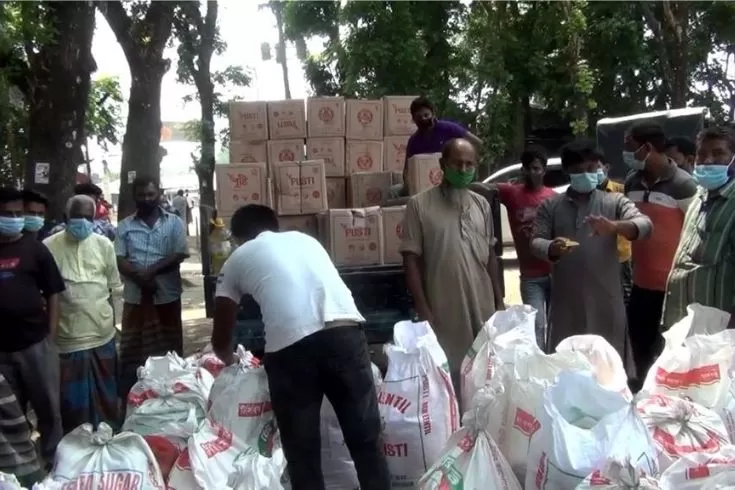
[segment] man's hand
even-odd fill
[[[587,216],[584,221],[592,228],[593,235],[602,236],[618,235],[618,222],[610,220],[602,216]]]
[[[570,246],[570,240],[563,237],[556,237],[550,244],[548,254],[550,259],[558,259],[564,255],[572,250],[575,246]]]

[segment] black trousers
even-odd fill
[[[638,389],[642,384],[651,366],[663,348],[663,338],[660,332],[660,328],[665,292],[645,289],[633,285],[627,310],[627,316],[629,335],[633,357],[636,369]]]
[[[365,336],[356,325],[327,328],[311,335],[277,352],[264,354],[264,364],[268,379],[273,409],[279,429],[291,483],[292,490],[325,490],[321,469],[320,434],[320,409],[324,395],[330,401],[338,418],[346,444],[354,461],[361,490],[385,490],[390,488],[390,478],[380,442],[381,423],[372,371]]]

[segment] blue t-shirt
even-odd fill
[[[409,138],[406,149],[406,159],[418,154],[437,153],[441,152],[446,142],[452,139],[465,137],[467,130],[458,124],[448,121],[440,120],[436,120],[433,128],[425,132],[416,132]]]

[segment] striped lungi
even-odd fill
[[[0,374],[0,471],[14,475],[25,484],[29,482],[27,486],[35,482],[33,476],[38,475],[41,469],[37,453],[31,438],[31,431],[23,410],[6,378]]]
[[[130,389],[137,380],[137,368],[143,365],[149,356],[161,356],[167,354],[171,350],[183,356],[183,329],[181,315],[181,300],[165,304],[155,305],[149,302],[139,305],[127,303],[123,303],[120,349],[120,381],[119,386],[121,399],[125,400]]]
[[[99,347],[70,353],[60,353],[61,401],[62,426],[65,434],[82,424],[89,423],[96,427],[100,422],[105,422],[115,429],[120,425],[118,382],[118,363],[115,339]]]

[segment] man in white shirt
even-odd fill
[[[346,445],[354,459],[361,490],[384,490],[390,487],[388,471],[380,443],[380,422],[376,394],[366,340],[358,324],[365,321],[356,307],[350,291],[343,282],[327,253],[317,240],[299,232],[278,232],[278,219],[272,209],[258,205],[248,205],[237,210],[231,220],[232,237],[241,244],[225,263],[218,278],[212,344],[215,352],[226,364],[233,362],[232,332],[242,295],[250,294],[261,308],[266,340],[264,363],[268,378],[272,404],[281,437],[293,490],[324,490],[320,451],[320,409],[324,395],[331,402],[339,419]]]

